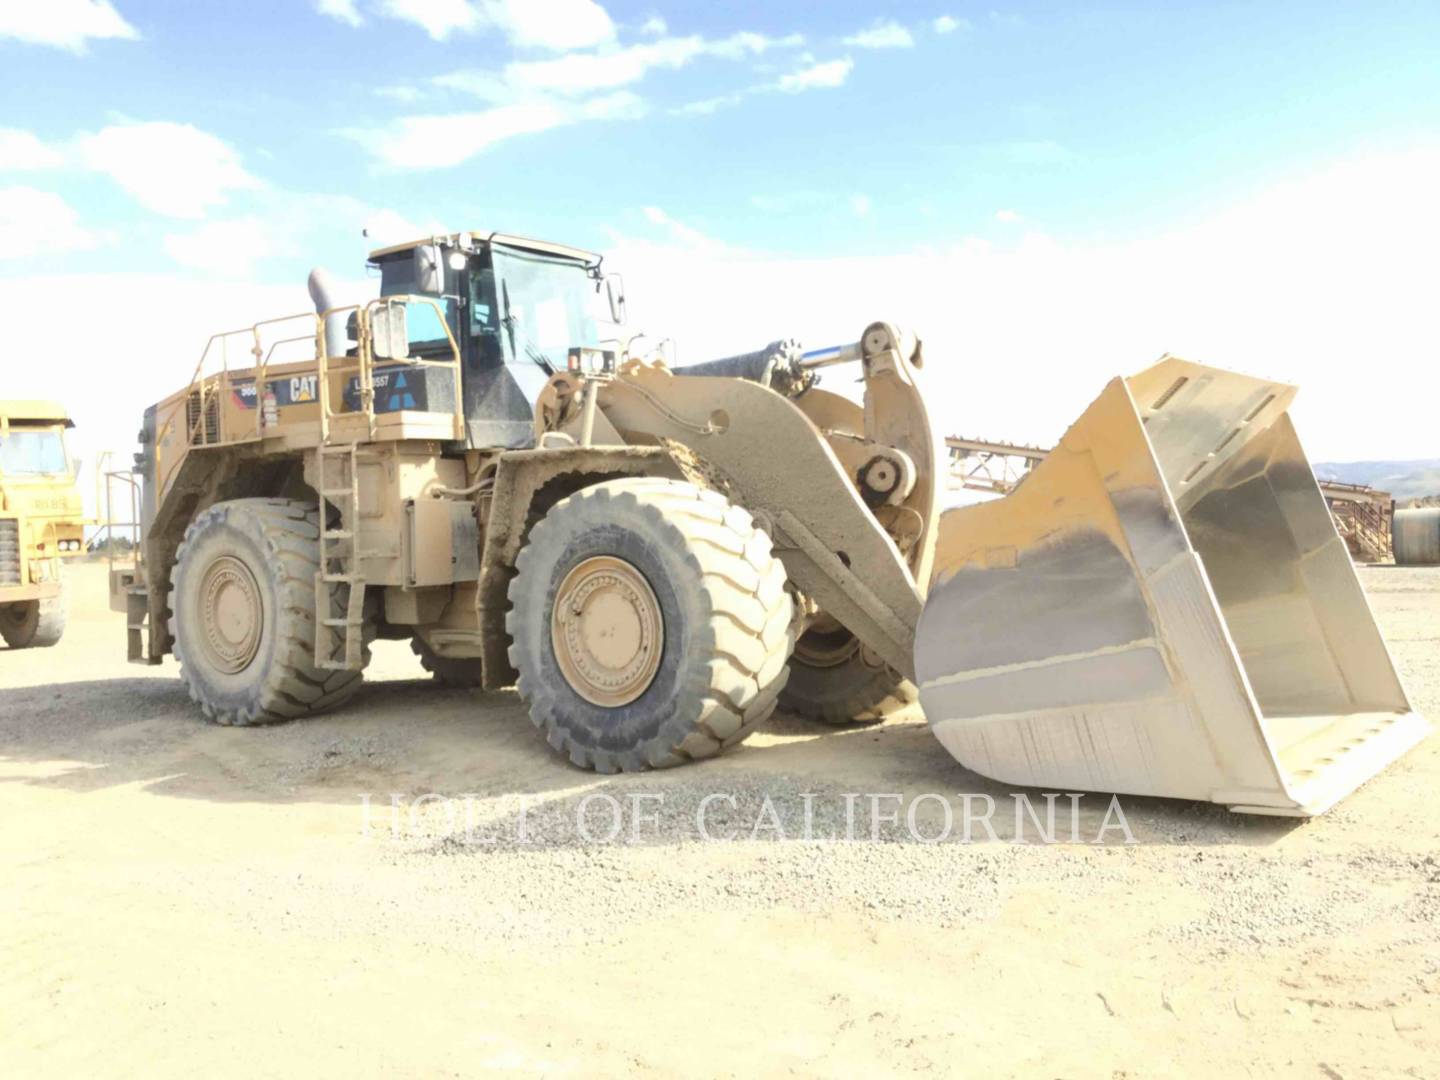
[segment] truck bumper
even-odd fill
[[[11,603],[52,598],[61,594],[61,583],[57,581],[22,585],[0,586],[0,605]]]

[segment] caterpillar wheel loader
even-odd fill
[[[941,742],[969,768],[1017,784],[1208,799],[1258,813],[1315,814],[1399,755],[1426,730],[1408,702],[1286,416],[1292,388],[1169,359],[1107,390],[1012,496],[941,515],[945,460],[915,377],[925,359],[918,338],[884,321],[865,326],[854,344],[808,353],[783,339],[749,354],[673,368],[599,340],[594,311],[604,297],[610,322],[623,322],[624,290],[590,252],[498,233],[464,232],[372,252],[380,297],[342,305],[322,271],[310,276],[314,312],[214,336],[187,387],[147,410],[141,435],[144,534],[139,565],[111,582],[128,613],[129,657],[150,664],[173,652],[195,702],[215,722],[244,725],[305,716],[340,704],[356,692],[374,638],[406,639],[442,684],[517,688],[550,745],[577,765],[606,772],[668,766],[711,756],[747,737],[778,706],[830,723],[870,722],[919,701]],[[863,403],[819,388],[823,368],[858,364]]]
[[[62,561],[79,555],[83,549],[84,517],[73,465],[65,446],[65,431],[74,425],[61,405],[51,401],[0,401],[0,636],[11,649],[49,647],[59,643],[65,629],[66,613]]]

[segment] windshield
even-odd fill
[[[12,427],[7,434],[0,437],[0,474],[15,475],[69,474],[61,433],[55,430],[18,430]]]
[[[498,247],[493,248],[494,281],[476,281],[477,293],[470,306],[471,328],[475,335],[499,333],[511,359],[527,360],[552,371],[565,369],[568,351],[575,347],[593,347],[599,344],[595,317],[596,287],[586,268],[574,261]]]

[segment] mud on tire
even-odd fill
[[[533,529],[517,560],[517,574],[509,588],[510,661],[519,673],[519,691],[550,744],[577,765],[602,772],[667,767],[710,756],[743,740],[771,714],[788,675],[787,662],[793,643],[794,607],[783,565],[772,553],[769,537],[755,527],[749,513],[713,492],[686,483],[656,478],[631,478],[600,483],[558,502]],[[560,586],[577,566],[596,558],[620,559],[643,577],[653,595],[663,627],[659,661],[648,684],[631,702],[611,707],[596,704],[576,691],[557,661],[551,619]]]
[[[62,582],[60,594],[54,597],[0,605],[0,635],[11,649],[52,647],[62,638],[66,624],[66,608],[65,587]]]
[[[835,725],[865,724],[876,723],[918,704],[918,691],[914,684],[882,663],[868,659],[856,638],[833,621],[822,618],[822,622],[802,635],[790,662],[790,679],[780,698],[780,708],[802,717]]]
[[[169,604],[172,614],[169,625],[184,682],[206,716],[219,724],[244,726],[296,718],[324,711],[348,700],[362,684],[361,671],[328,671],[314,666],[315,620],[315,575],[318,569],[319,513],[314,505],[284,499],[242,499],[217,503],[199,514],[188,528],[178,552]],[[238,589],[241,597],[255,596],[261,613],[257,622],[237,630],[233,619],[227,625],[222,608],[237,603],[235,596],[225,597],[225,589]],[[205,592],[209,593],[211,616],[204,616]]]

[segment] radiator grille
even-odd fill
[[[19,545],[19,521],[13,519],[0,519],[0,585],[15,585],[22,584],[21,575],[21,555]]]
[[[203,425],[200,421],[201,403],[201,391],[191,391],[187,400],[186,415],[187,429],[192,445],[210,445],[218,442],[219,414],[219,397],[212,393],[205,400]]]

